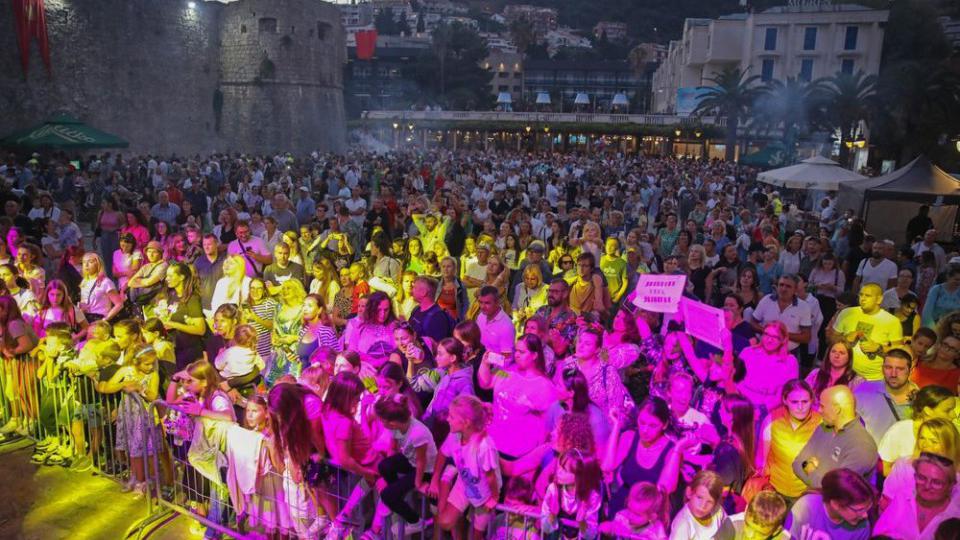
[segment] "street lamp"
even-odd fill
[[[528,125],[525,128],[526,133],[530,133],[532,129],[532,127]]]
[[[392,125],[395,130],[399,128],[399,124],[395,122]]]
[[[695,136],[698,138],[700,138],[702,135],[703,134],[701,130],[697,129],[695,132]]]
[[[544,133],[549,133],[550,129],[549,126],[544,126]],[[960,141],[958,141],[958,150],[960,150]]]
[[[677,128],[678,129],[675,129],[674,133],[676,137],[680,137],[682,132],[681,129]]]

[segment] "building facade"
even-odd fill
[[[530,23],[533,27],[534,32],[539,38],[543,38],[547,33],[558,28],[558,12],[556,9],[520,4],[518,5],[509,5],[504,8],[503,16],[508,27],[518,20],[524,19]]]
[[[628,33],[628,28],[626,23],[613,21],[600,21],[593,27],[593,34],[598,39],[605,35],[607,40],[612,42],[623,41],[627,39]]]
[[[794,77],[809,81],[834,75],[839,72],[877,74],[879,70],[885,25],[890,11],[869,9],[858,5],[824,3],[809,3],[771,8],[760,13],[736,14],[713,19],[686,19],[681,39],[671,42],[665,59],[654,75],[652,85],[652,112],[688,114],[696,104],[697,88],[710,85],[710,79],[727,66],[737,66],[752,76],[757,74],[763,82]]]
[[[523,55],[518,53],[492,49],[482,65],[493,74],[490,85],[491,94],[496,97],[502,92],[508,92],[515,103],[522,99],[523,89]]]
[[[79,2],[46,2],[45,9],[51,56],[51,74],[45,73],[36,46],[31,47],[30,70],[25,75],[19,64],[15,32],[0,32],[0,50],[11,52],[0,57],[0,133],[4,134],[34,125],[60,111],[130,141],[130,152],[190,154],[202,149],[251,152],[341,150],[346,146],[343,95],[344,32],[339,11],[331,4],[309,0],[241,0],[233,2],[157,2],[153,0],[94,0]],[[13,10],[0,8],[0,28],[14,29]]]
[[[396,36],[378,36],[374,56],[365,60],[357,60],[355,47],[347,48],[347,62],[344,68],[344,98],[348,117],[358,118],[363,111],[378,110],[405,109],[415,100],[418,92],[413,71],[418,57],[430,48],[430,39]]]
[[[550,93],[552,103],[551,108],[556,111],[572,111],[576,109],[574,102],[578,94],[586,94],[590,102],[589,106],[581,106],[584,110],[597,111],[609,111],[615,94],[624,93],[637,113],[643,110],[643,96],[648,88],[642,73],[637,73],[626,61],[574,61],[552,60],[527,60],[524,65],[522,101],[528,104],[535,103],[537,95],[542,92]]]

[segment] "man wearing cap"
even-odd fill
[[[484,280],[486,276],[486,268],[492,247],[487,241],[482,241],[477,244],[476,251],[476,257],[466,257],[461,269],[460,279],[467,288],[467,293],[470,301],[474,301],[477,290],[484,284]]]

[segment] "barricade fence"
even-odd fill
[[[436,504],[414,490],[405,499],[418,513],[420,520],[414,527],[388,509],[378,496],[378,487],[357,475],[333,465],[323,464],[305,475],[288,467],[263,444],[263,435],[231,422],[192,417],[184,405],[157,400],[147,404],[136,392],[101,393],[102,379],[95,374],[85,374],[34,360],[5,361],[0,372],[0,419],[9,437],[28,441],[37,447],[32,460],[38,464],[67,466],[79,472],[91,470],[122,483],[122,490],[144,494],[147,515],[142,524],[156,523],[172,513],[186,517],[206,529],[205,536],[249,539],[282,537],[308,539],[358,539],[373,528],[379,529],[378,538],[392,539],[438,537],[431,534]],[[544,533],[538,509],[521,509],[500,505],[485,532],[486,540],[539,540],[557,536]],[[566,533],[562,537],[590,539],[578,524],[563,520]]]
[[[96,390],[100,381],[97,376],[74,371],[64,366],[34,358],[21,357],[13,360],[3,359],[0,374],[0,421],[2,436],[1,444],[25,440],[35,445],[36,450],[31,459],[36,464],[66,466],[79,471],[93,470],[98,474],[120,480],[125,479],[129,468],[129,458],[117,449],[117,419],[124,393],[107,394]],[[136,406],[145,412],[145,405],[141,400]]]

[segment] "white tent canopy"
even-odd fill
[[[621,93],[617,93],[614,97],[612,101],[612,106],[626,106],[630,104],[625,94]]]
[[[550,95],[546,92],[538,92],[536,99],[536,104],[541,105],[547,105],[551,104],[551,100]]]
[[[512,104],[512,97],[510,93],[506,92],[499,92],[497,99],[497,104]]]
[[[575,98],[574,104],[579,105],[590,105],[590,99],[586,93],[578,93]]]
[[[780,187],[796,189],[809,190],[836,191],[842,183],[866,179],[865,177],[842,167],[837,163],[821,156],[817,156],[804,160],[795,165],[763,172],[758,175],[758,181]]]

